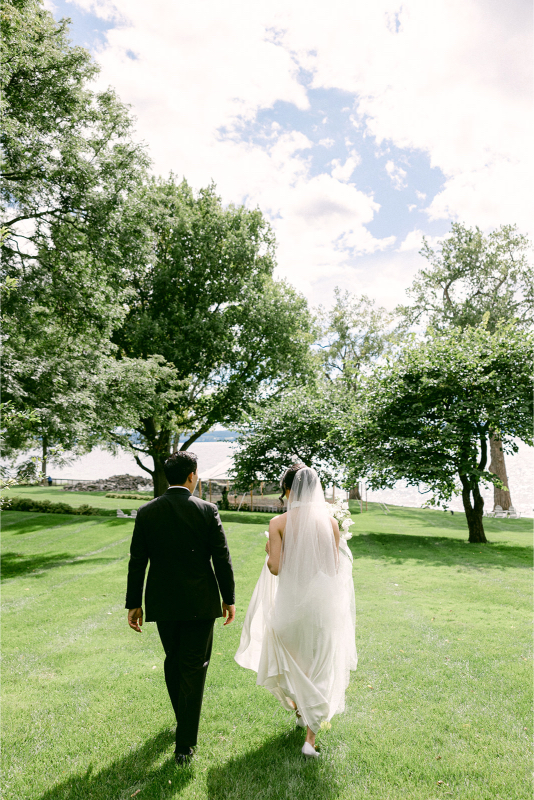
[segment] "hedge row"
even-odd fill
[[[129,499],[142,500],[146,500],[147,502],[153,498],[149,495],[145,494],[127,493],[107,493],[105,496],[108,498]]]
[[[15,511],[52,513],[80,515],[116,516],[116,510],[97,508],[84,504],[78,507],[74,507],[66,503],[60,502],[55,503],[48,500],[42,501],[17,497],[12,497],[6,505],[6,510]],[[129,509],[125,511],[129,514]]]

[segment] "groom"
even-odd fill
[[[146,567],[150,563],[145,591],[146,621],[155,621],[166,656],[164,666],[166,685],[177,720],[175,758],[178,764],[187,763],[193,753],[192,748],[196,745],[205,679],[211,653],[215,617],[227,617],[225,626],[235,620],[234,576],[226,538],[216,506],[192,495],[198,480],[196,455],[181,450],[167,459],[163,467],[170,488],[163,494],[140,508],[137,515],[131,544],[126,599],[129,626],[140,633],[143,622],[142,597]],[[219,592],[222,596],[222,611]]]

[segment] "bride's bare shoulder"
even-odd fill
[[[285,528],[287,517],[287,512],[285,512],[272,518],[269,523],[269,528],[275,530],[283,531]]]

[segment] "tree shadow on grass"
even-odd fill
[[[48,531],[68,526],[76,526],[79,530],[98,525],[105,524],[107,528],[122,527],[126,524],[134,524],[134,518],[129,517],[119,518],[106,514],[99,515],[57,514],[38,512],[32,512],[2,511],[2,526],[10,536],[21,536],[28,534]]]
[[[394,521],[400,526],[408,524],[414,532],[421,533],[428,529],[436,528],[449,529],[452,535],[456,533],[467,541],[468,535],[468,528],[464,510],[457,510],[453,512],[429,508],[419,508],[400,506],[388,506],[387,515],[377,503],[369,504],[369,511],[360,515],[359,506],[354,511],[350,501],[351,512],[358,520],[359,524],[364,524],[368,521],[371,526],[376,521],[389,522]],[[483,522],[486,533],[491,536],[506,533],[530,533],[532,529],[532,518],[524,517],[517,519],[497,518],[484,517]]]
[[[61,527],[79,521],[80,518],[76,515],[58,514],[51,515],[40,512],[26,512],[10,511],[9,510],[2,510],[2,529],[11,535],[17,535],[31,533],[45,529],[51,529]],[[47,524],[43,524],[43,518],[45,519]]]
[[[173,752],[162,766],[152,767],[153,762],[174,743],[174,731],[166,729],[137,749],[133,749],[126,755],[100,771],[95,772],[92,764],[86,772],[71,777],[46,791],[38,800],[117,800],[124,797],[129,797],[140,789],[139,798],[153,797],[162,798],[175,796],[176,792],[186,787],[194,777],[194,765],[176,768]]]
[[[263,800],[297,800],[297,798],[315,798],[319,800],[333,800],[338,794],[329,759],[325,758],[306,760],[300,751],[305,738],[304,731],[297,729],[289,733],[273,737],[259,748],[239,757],[230,760],[209,770],[207,778],[208,800],[240,800],[257,797]]]
[[[85,564],[89,562],[93,563],[99,563],[103,565],[114,559],[104,558],[79,558],[69,553],[60,553],[52,555],[35,555],[27,556],[19,555],[13,551],[2,554],[2,573],[1,578],[2,582],[17,577],[26,576],[38,578],[42,576],[44,571],[66,565],[81,562]]]
[[[259,512],[227,511],[221,510],[220,513],[221,520],[223,523],[237,523],[249,525],[261,525],[268,527],[270,519],[276,515],[273,513]]]
[[[503,569],[531,566],[533,557],[532,546],[509,545],[504,543],[470,544],[462,540],[446,537],[377,533],[362,533],[353,537],[348,543],[355,559],[372,556],[392,563],[401,562],[405,560],[416,560],[435,566],[463,565],[467,567]]]

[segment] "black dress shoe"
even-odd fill
[[[175,752],[175,761],[177,765],[186,765],[190,762],[193,755],[193,751],[190,747],[188,753]]]

